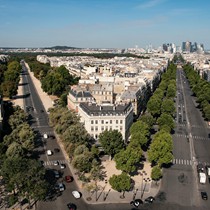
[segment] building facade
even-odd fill
[[[89,134],[96,140],[97,140],[100,134],[101,133],[106,130],[117,130],[121,133],[123,138],[126,144],[130,134],[129,133],[130,128],[133,122],[133,108],[131,103],[125,104],[112,105],[108,104],[103,104],[99,105],[95,103],[81,103],[78,108],[78,112],[80,116],[81,121]]]

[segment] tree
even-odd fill
[[[112,157],[122,149],[124,148],[124,144],[123,140],[122,135],[118,130],[105,130],[104,132],[100,133],[99,137],[99,141],[104,149],[105,152]]]
[[[160,166],[163,164],[167,164],[171,163],[173,159],[172,150],[173,149],[172,138],[170,134],[166,132],[162,131],[161,131],[157,133],[156,133],[148,151],[148,158],[151,163],[156,163]]]
[[[90,172],[90,171],[92,167],[93,156],[92,156],[91,152],[86,152],[84,153],[74,157],[73,161],[72,163],[75,168],[81,172]]]
[[[114,156],[114,157],[116,164],[116,168],[125,172],[130,173],[135,172],[137,169],[137,165],[140,161],[142,155],[142,151],[140,145],[137,147],[133,148],[132,145],[128,144],[130,145],[125,149],[127,150],[122,150]]]
[[[141,146],[146,144],[148,141],[149,130],[149,126],[145,123],[140,120],[136,121],[138,122],[133,123],[130,129],[131,139],[131,141],[135,141],[139,142],[139,143]]]
[[[159,115],[160,115],[161,105],[161,100],[160,98],[152,97],[151,97],[147,104],[147,108],[150,113],[151,113],[153,117],[155,117]]]
[[[164,113],[168,114],[173,115],[175,111],[175,108],[174,103],[172,99],[164,99],[161,106],[161,112]]]
[[[84,127],[81,123],[77,123],[77,124],[72,125],[66,129],[64,133],[62,134],[62,138],[64,142],[73,143],[81,144],[85,144],[87,145],[90,141],[90,136],[87,132]]]
[[[152,179],[157,181],[158,180],[162,177],[162,175],[161,168],[158,166],[154,166],[152,169],[151,173],[151,177]]]
[[[124,172],[119,175],[112,175],[114,176],[110,177],[109,182],[112,188],[117,191],[119,192],[123,192],[128,191],[131,189],[131,180],[129,176],[125,173]]]
[[[140,121],[141,121],[147,124],[149,129],[151,129],[155,122],[155,120],[151,114],[149,113],[147,113],[145,114],[140,117]]]
[[[174,121],[171,115],[165,113],[161,114],[161,115],[157,120],[157,122],[161,130],[162,126],[165,126],[166,125],[170,127],[170,129],[174,129],[175,126]]]

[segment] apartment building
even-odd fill
[[[84,125],[87,131],[93,138],[97,140],[100,134],[101,133],[106,130],[117,130],[121,133],[123,138],[126,143],[129,137],[129,130],[133,122],[133,108],[131,103],[123,104],[101,104],[99,105],[95,103],[81,103],[78,108],[78,112],[81,118],[81,122],[85,124]]]
[[[71,86],[71,88],[67,97],[67,105],[68,109],[73,110],[77,112],[78,112],[78,108],[80,103],[90,102],[94,102],[95,100],[94,98],[86,86],[78,86],[74,85],[76,86]]]

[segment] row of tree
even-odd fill
[[[4,136],[3,140],[0,144],[0,152],[1,156],[0,167],[0,174],[3,178],[5,185],[5,198],[9,198],[8,201],[11,206],[13,204],[10,199],[14,202],[19,201],[26,197],[30,204],[30,200],[41,200],[45,198],[49,186],[45,176],[46,172],[44,168],[38,160],[33,157],[33,153],[35,146],[35,135],[33,131],[27,123],[28,116],[18,105],[11,111],[5,112],[6,114],[11,113],[11,114],[8,118],[8,125],[10,128],[7,135]]]
[[[194,70],[193,66],[189,65],[191,64],[187,64],[183,66],[183,68],[189,81],[190,85],[191,88],[197,98],[197,102],[198,102],[205,118],[206,118],[206,120],[210,121],[210,83],[200,77],[199,72]]]
[[[154,166],[152,170],[152,177],[155,179],[160,178],[161,174],[161,167],[166,164],[170,164],[174,158],[172,153],[173,147],[172,137],[170,133],[175,126],[174,119],[175,109],[175,105],[174,99],[176,95],[176,65],[170,63],[168,67],[166,72],[162,75],[162,79],[160,84],[148,102],[147,111],[151,113],[156,120],[156,124],[158,125],[158,130],[154,136],[152,137],[152,141],[149,148],[148,153],[148,159],[152,164]],[[158,108],[154,104],[156,100]]]
[[[15,60],[11,60],[13,59],[11,57],[8,62],[2,63],[0,65],[0,93],[3,97],[7,97],[11,98],[12,96],[17,94],[17,91],[20,78],[20,73],[22,68],[19,62]]]
[[[79,78],[74,76],[70,74],[69,73],[65,66],[55,67],[51,67],[50,64],[43,64],[39,62],[33,56],[26,59],[28,63],[32,72],[34,72],[34,76],[40,80],[41,82],[43,91],[44,91],[50,95],[56,95],[60,97],[63,93],[66,97],[67,94],[66,94],[69,89],[69,85],[73,85],[78,83]]]

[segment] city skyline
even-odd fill
[[[144,48],[150,44],[155,47],[161,46],[164,43],[174,43],[179,46],[185,41],[203,43],[206,49],[210,49],[210,41],[208,37],[210,30],[207,26],[209,17],[208,11],[210,2],[206,2],[202,4],[198,1],[192,1],[188,0],[184,1],[154,0],[133,0],[129,1],[123,0],[118,0],[114,1],[108,0],[77,0],[47,0],[43,1],[39,0],[34,0],[30,1],[22,0],[17,1],[13,0],[0,0],[0,18],[1,22],[0,29],[0,47],[48,47],[60,45],[89,48],[127,48],[136,46]]]

